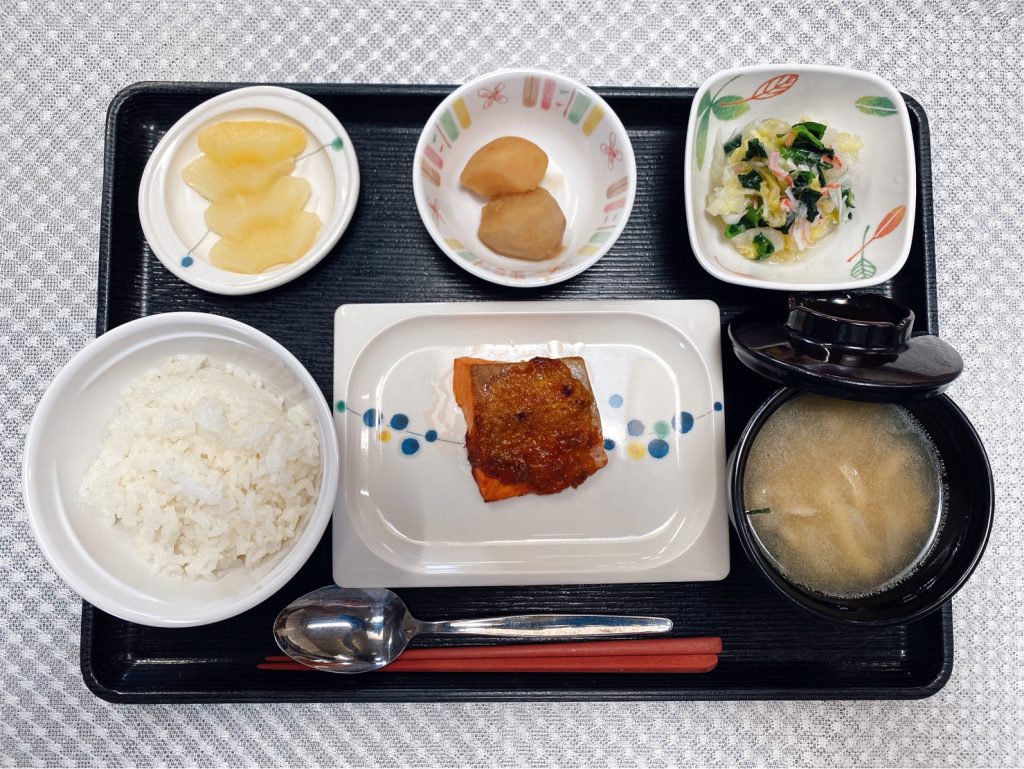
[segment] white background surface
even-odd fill
[[[185,765],[200,764],[473,764],[530,765],[813,764],[989,765],[1024,763],[1024,555],[1020,360],[1022,353],[1022,207],[1024,6],[1018,2],[746,2],[711,4],[500,2],[468,9],[435,0],[397,8],[388,2],[264,5],[254,2],[6,2],[0,15],[0,469],[0,764]],[[993,460],[999,504],[987,558],[954,603],[957,654],[952,680],[938,695],[920,702],[531,704],[263,706],[111,706],[90,695],[78,671],[79,603],[45,564],[28,531],[20,491],[21,448],[35,402],[60,365],[93,336],[104,111],[117,90],[137,80],[459,82],[501,65],[541,66],[599,85],[695,86],[719,68],[780,59],[848,65],[878,73],[924,104],[932,128],[941,333],[965,355],[967,370],[951,392],[979,428]]]

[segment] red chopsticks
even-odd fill
[[[381,670],[393,672],[495,672],[518,673],[548,672],[609,673],[704,673],[714,669],[718,660],[716,655],[662,655],[565,657],[479,658],[422,660],[404,660],[400,658]]]
[[[719,637],[697,637],[602,641],[424,648],[408,649],[394,662],[380,671],[385,672],[451,672],[502,673],[563,672],[594,673],[704,673],[715,669],[722,646]],[[282,655],[268,656],[257,668],[267,670],[313,670]]]

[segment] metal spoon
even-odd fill
[[[663,633],[671,630],[673,623],[667,618],[600,615],[537,614],[439,622],[423,622],[413,617],[401,599],[391,591],[383,588],[352,589],[331,585],[311,592],[291,603],[276,617],[273,634],[281,650],[293,659],[312,668],[337,673],[361,673],[381,668],[395,660],[413,637],[421,633],[470,635],[515,638],[542,638],[549,639]]]

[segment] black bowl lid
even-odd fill
[[[937,337],[928,334],[913,336],[913,311],[886,297],[876,294],[844,294],[790,298],[790,313],[784,323],[769,313],[758,311],[742,314],[729,325],[729,335],[738,358],[752,370],[784,385],[831,397],[874,402],[896,402],[927,398],[943,392],[962,373],[963,361],[958,351]]]

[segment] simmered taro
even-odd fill
[[[504,196],[488,203],[482,210],[479,237],[484,244],[496,252],[508,256],[525,260],[538,261],[552,258],[562,250],[562,240],[566,226],[566,220],[558,204],[546,190],[539,188],[530,192]]]
[[[463,170],[460,179],[463,186],[480,196],[488,197],[526,192],[536,189],[545,175],[549,157],[536,144],[519,137],[509,136],[499,138],[485,145],[472,156]]]

